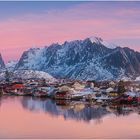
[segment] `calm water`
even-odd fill
[[[45,99],[40,99],[29,97],[1,97],[0,100],[0,138],[140,138],[140,117],[139,113],[140,111],[139,107],[131,107],[127,106],[127,107],[122,106],[116,107],[117,106],[103,107],[100,105],[96,105],[87,103],[77,102],[61,102],[59,101],[55,102],[51,100]]]

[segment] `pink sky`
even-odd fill
[[[84,39],[91,36],[97,36],[102,38],[107,41],[121,45],[125,47],[128,46],[136,50],[139,50],[140,38],[140,30],[139,25],[140,19],[139,21],[140,10],[136,9],[124,8],[123,7],[120,9],[114,8],[103,10],[100,9],[103,7],[99,7],[94,4],[88,3],[86,4],[80,4],[64,10],[64,9],[45,11],[41,12],[37,14],[31,13],[27,13],[20,16],[19,15],[2,20],[0,20],[0,51],[3,57],[6,62],[13,59],[19,59],[23,51],[24,51],[32,47],[41,47],[45,45],[49,45],[49,44],[58,42],[61,43],[67,40],[69,41],[79,39]]]

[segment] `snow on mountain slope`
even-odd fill
[[[0,82],[3,80],[5,80],[5,72],[0,72]]]
[[[114,49],[118,47],[116,44],[110,43],[106,41],[103,41],[102,44],[107,47],[111,49]]]
[[[17,71],[13,71],[15,72],[13,73],[15,78],[30,79],[34,78],[41,79],[46,79],[47,81],[54,82],[56,81],[56,79],[52,77],[52,76],[45,72],[40,71],[28,70],[15,70]]]
[[[18,62],[19,61],[14,60],[13,61],[9,61],[6,65],[6,67],[9,71],[13,71],[15,67]]]
[[[1,55],[0,53],[0,71],[1,71],[5,69],[5,65]]]
[[[65,78],[85,80],[105,80],[127,78],[125,77],[131,78],[135,78],[139,76],[140,76],[140,53],[135,51],[128,48],[120,48],[122,47],[110,48],[107,46],[103,45],[103,40],[100,38],[87,38],[84,40],[77,40],[69,42],[65,42],[65,43],[61,45],[57,44],[52,44],[51,46],[38,49],[29,49],[28,51],[24,52],[18,63],[15,68],[17,70],[22,69],[20,70],[26,69],[33,70],[44,71],[48,73],[57,78]]]
[[[44,59],[43,55],[44,57],[44,52],[45,48],[32,48],[30,49],[28,50],[30,51],[25,51],[22,56],[17,65],[20,63],[21,70],[22,69],[29,69],[31,67],[33,69],[37,70],[41,67],[40,66],[44,64]],[[16,65],[15,68],[17,67]],[[22,66],[23,64],[23,68]],[[22,60],[24,61],[21,61]],[[31,63],[28,63],[29,62]]]
[[[114,49],[118,46],[112,43],[110,43],[106,41],[101,38],[97,37],[92,37],[94,36],[88,38],[90,39],[92,43],[101,44],[107,47],[107,48]]]
[[[16,71],[11,71],[9,72],[10,76],[9,78],[12,79],[16,79],[20,78],[25,80],[28,79],[44,79],[49,82],[53,82],[58,81],[56,79],[49,74],[45,72],[41,71],[29,70],[14,70]],[[6,73],[5,72],[1,72],[0,75],[0,80],[5,80],[6,74],[5,76]]]
[[[140,81],[140,76],[139,76],[137,77],[136,77],[135,81]]]
[[[88,38],[90,39],[92,43],[102,44],[103,41],[102,38],[96,37],[92,37],[94,36]]]

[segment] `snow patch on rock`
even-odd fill
[[[6,67],[9,71],[13,71],[15,67],[18,62],[17,60],[11,60],[13,61],[9,61],[6,65]]]
[[[27,79],[37,78],[38,79],[44,79],[51,82],[55,82],[57,80],[49,74],[45,72],[41,71],[29,70],[17,70],[15,71],[14,72],[14,77],[18,78]]]

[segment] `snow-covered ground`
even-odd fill
[[[42,79],[42,78],[52,82],[55,82],[57,80],[49,74],[45,72],[32,70],[17,70],[15,71],[14,72],[14,77],[25,79],[37,78]]]
[[[45,72],[32,70],[17,70],[15,71],[9,73],[9,74],[11,78],[15,78],[28,79],[36,79],[34,78],[40,79],[44,79],[49,82],[56,82],[57,81],[54,77],[49,74]],[[1,72],[0,75],[0,80],[4,80],[5,78],[5,72]]]
[[[140,76],[138,77],[136,77],[135,81],[140,81]]]

